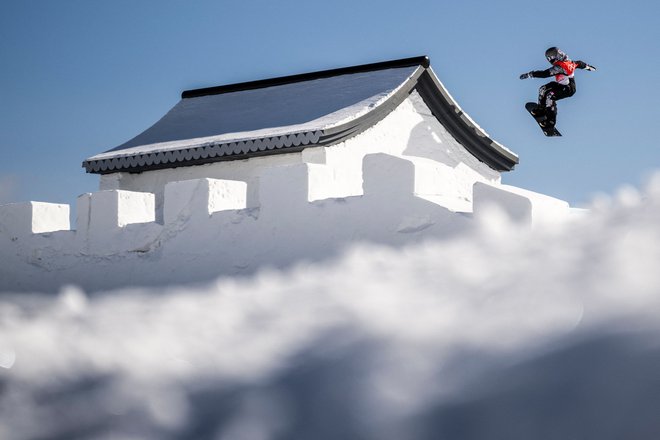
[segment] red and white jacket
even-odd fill
[[[550,70],[554,72],[555,81],[563,85],[568,85],[571,77],[573,79],[575,70],[578,66],[578,63],[570,60],[566,60],[564,61],[559,61],[555,62]]]
[[[533,71],[528,74],[531,76],[537,78],[545,78],[554,76],[557,83],[564,85],[569,85],[570,81],[574,78],[574,73],[576,69],[594,69],[583,61],[572,61],[568,59],[567,60],[554,62],[551,68],[541,71]]]

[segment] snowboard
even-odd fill
[[[561,134],[554,126],[550,127],[542,127],[541,124],[546,118],[545,116],[536,117],[532,112],[534,110],[538,107],[538,103],[529,102],[525,104],[525,107],[530,114],[536,121],[539,126],[542,130],[545,135],[549,137],[556,136],[562,136]]]

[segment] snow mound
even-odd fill
[[[0,294],[0,438],[155,439],[458,439],[657,438],[660,433],[660,342],[657,316],[660,300],[660,173],[640,193],[627,187],[614,197],[595,200],[590,214],[561,228],[521,231],[496,210],[481,218],[479,228],[450,240],[427,242],[396,250],[386,247],[358,245],[331,264],[299,266],[289,271],[265,271],[250,279],[224,279],[196,288],[132,289],[89,295],[73,286],[62,290],[59,296]]]

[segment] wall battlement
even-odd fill
[[[75,230],[69,227],[69,205],[33,202],[0,206],[0,251],[5,267],[0,273],[1,289],[43,289],[67,283],[79,284],[89,289],[114,287],[128,283],[155,284],[178,280],[200,281],[218,276],[253,272],[267,266],[284,267],[297,262],[324,258],[357,241],[401,246],[413,240],[446,237],[468,226],[473,218],[470,212],[457,213],[443,193],[442,176],[437,166],[425,159],[376,153],[364,156],[362,168],[363,195],[314,200],[320,194],[328,193],[330,168],[323,164],[305,163],[264,168],[256,182],[259,196],[258,206],[247,206],[248,183],[239,181],[206,178],[168,183],[165,187],[162,222],[157,222],[154,194],[121,190],[106,190],[82,195],[77,199]],[[570,211],[566,202],[508,187],[480,182],[475,184],[474,205],[476,210],[494,203],[521,223],[532,224],[537,212],[559,218]],[[26,266],[35,276],[12,280],[12,269],[24,274]]]

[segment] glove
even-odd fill
[[[525,79],[529,78],[531,76],[530,73],[531,72],[529,72],[521,74],[519,78],[522,80]]]
[[[585,68],[586,70],[591,71],[596,71],[596,68],[594,66],[588,65]]]

